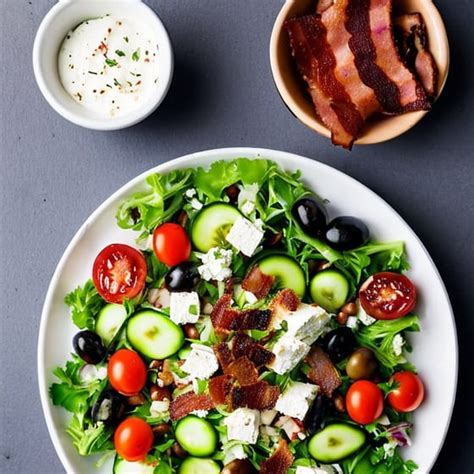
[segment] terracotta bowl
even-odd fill
[[[313,104],[307,92],[291,55],[288,37],[283,25],[287,19],[304,15],[315,11],[316,0],[287,0],[279,13],[273,28],[270,44],[270,56],[272,73],[277,88],[283,100],[293,114],[308,127],[326,137],[331,137],[331,132],[319,120],[316,116]],[[437,64],[439,70],[438,89],[438,98],[442,91],[448,75],[450,54],[446,30],[439,12],[431,0],[394,0],[394,5],[399,12],[419,12],[425,21],[428,38],[428,46]],[[383,142],[394,138],[409,130],[425,116],[428,111],[418,111],[395,116],[378,117],[368,121],[360,137],[356,140],[355,144],[371,144]]]

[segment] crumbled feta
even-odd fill
[[[196,196],[197,192],[198,191],[194,188],[190,188],[185,192],[185,196],[190,199],[191,199]]]
[[[188,373],[191,379],[199,378],[200,379],[205,380],[212,376],[217,371],[219,367],[217,359],[211,347],[200,344],[191,344],[192,349],[181,368],[184,372]]]
[[[172,292],[170,300],[170,319],[177,324],[181,324],[194,323],[198,321],[200,313],[200,302],[198,292]]]
[[[152,401],[151,405],[150,406],[150,413],[152,417],[158,417],[166,414],[169,410],[170,402],[167,398],[163,400],[159,401]]]
[[[236,440],[251,444],[255,444],[258,438],[260,419],[260,414],[258,410],[256,410],[245,408],[238,408],[225,418],[223,423],[227,426],[227,436],[229,440]]]
[[[302,424],[300,424],[292,418],[288,416],[283,416],[278,419],[275,425],[283,430],[291,441],[298,438],[298,433],[302,432],[303,430]]]
[[[310,346],[304,342],[290,336],[285,335],[278,340],[272,350],[275,355],[275,359],[271,365],[272,370],[278,374],[282,375],[293,369],[308,353],[310,349]]]
[[[232,275],[232,271],[230,268],[232,261],[232,256],[233,254],[231,250],[224,249],[217,247],[213,247],[205,254],[199,257],[203,264],[197,268],[203,279],[208,281],[212,280],[223,281]]]
[[[277,410],[285,415],[303,420],[310,406],[316,397],[318,390],[318,385],[298,382],[291,382],[278,399],[275,408]]]
[[[376,319],[368,315],[365,311],[361,305],[359,300],[357,300],[356,303],[358,310],[357,316],[360,322],[367,326],[371,325],[376,322]]]
[[[264,233],[260,230],[249,220],[242,217],[236,220],[230,230],[226,237],[226,240],[239,251],[246,256],[252,256],[263,238]]]
[[[80,373],[80,378],[83,383],[87,384],[92,383],[98,380],[102,380],[107,377],[107,366],[98,366],[91,364],[86,364],[81,368]]]
[[[224,447],[224,458],[223,462],[225,466],[226,465],[233,461],[237,459],[241,460],[242,459],[246,459],[247,457],[242,445],[240,444],[235,444],[229,448]]]
[[[197,198],[192,198],[191,201],[191,207],[196,210],[198,210],[202,209],[203,205],[202,201],[201,203]]]
[[[208,414],[208,410],[194,410],[190,413],[200,418],[205,418]]]
[[[346,326],[352,329],[354,329],[357,327],[359,319],[355,316],[350,316],[347,318],[346,325]]]
[[[396,334],[393,339],[392,343],[393,351],[396,356],[401,356],[403,351],[403,345],[404,347],[406,341],[404,339],[400,334]]]
[[[263,425],[271,425],[277,414],[277,410],[271,409],[273,410],[263,410],[261,413],[261,421]]]
[[[255,204],[257,195],[259,188],[258,183],[254,183],[249,185],[244,185],[240,187],[240,191],[238,197],[238,206],[244,214],[250,214],[255,208]],[[248,208],[251,210],[247,212]]]
[[[322,333],[324,328],[330,320],[329,314],[322,307],[301,303],[298,307],[296,311],[290,312],[285,316],[285,320],[288,326],[287,334],[296,338],[310,345],[315,342]]]
[[[255,304],[258,300],[256,296],[251,292],[247,291],[244,291],[245,298],[247,302],[247,303],[251,304]]]

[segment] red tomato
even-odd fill
[[[136,417],[129,417],[122,422],[117,428],[114,435],[114,443],[116,451],[121,457],[130,462],[142,460],[145,457],[152,447],[153,443],[153,433],[151,427],[143,419]]]
[[[145,259],[141,252],[127,245],[121,244],[111,244],[103,249],[97,256],[93,265],[93,278],[94,284],[99,294],[108,302],[121,304],[124,299],[131,299],[135,297],[143,290],[147,273],[147,267]]]
[[[360,288],[359,293],[360,303],[367,314],[377,319],[387,320],[396,319],[406,315],[412,310],[415,305],[416,299],[416,290],[412,282],[406,276],[391,272],[381,272],[369,277]]]
[[[360,380],[353,383],[350,387],[346,395],[346,405],[347,411],[351,419],[363,425],[371,423],[382,415],[384,404],[382,391],[375,383],[365,380]]]
[[[418,408],[422,402],[424,397],[424,386],[420,378],[414,373],[408,371],[396,372],[392,377],[392,379],[399,383],[399,387],[388,393],[388,402],[397,412],[411,412]]]
[[[141,357],[134,351],[126,349],[120,349],[112,355],[108,363],[108,375],[109,381],[113,388],[124,395],[129,396],[135,395],[141,391],[145,384],[147,376],[147,369]]]
[[[163,263],[169,266],[174,266],[188,259],[191,253],[191,243],[183,227],[174,223],[165,223],[155,229],[153,235],[153,249],[157,258]]]

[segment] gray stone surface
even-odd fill
[[[474,327],[473,308],[474,169],[473,84],[473,8],[471,0],[438,1],[450,36],[452,52],[451,74],[444,95],[424,121],[403,137],[381,145],[357,148],[349,155],[298,123],[282,104],[272,82],[268,57],[269,35],[281,3],[275,0],[231,1],[156,0],[148,2],[159,12],[171,35],[176,54],[176,74],[169,95],[159,110],[142,124],[120,132],[103,133],[84,130],[65,121],[50,108],[37,90],[32,71],[31,52],[35,31],[46,12],[55,3],[51,0],[1,0],[1,73],[0,262],[1,319],[0,324],[0,473],[63,473],[42,417],[37,385],[36,350],[40,313],[51,274],[69,241],[86,217],[111,193],[134,176],[163,161],[197,150],[239,145],[268,147],[299,153],[332,165],[371,187],[400,212],[424,242],[436,262],[449,291],[457,318],[460,347],[460,380],[456,408],[447,440],[437,463],[434,473],[473,473],[474,417],[472,398],[472,372]]]

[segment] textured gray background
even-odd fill
[[[267,52],[272,25],[281,3],[275,0],[232,1],[214,0],[149,1],[168,27],[176,55],[175,78],[168,96],[157,112],[142,124],[124,131],[104,133],[84,130],[66,122],[47,105],[36,86],[31,65],[31,51],[35,31],[54,0],[0,0],[1,36],[0,253],[0,395],[0,473],[58,473],[63,471],[48,435],[39,400],[36,371],[36,344],[41,309],[49,280],[62,253],[81,223],[105,198],[131,178],[157,164],[190,152],[224,146],[259,146],[285,150],[312,157],[344,171],[372,188],[401,213],[427,246],[447,285],[457,319],[460,347],[460,381],[454,417],[445,445],[433,473],[472,473],[474,469],[474,416],[472,392],[472,363],[474,359],[473,275],[474,267],[474,131],[472,113],[474,106],[474,75],[473,6],[470,0],[441,0],[437,2],[445,20],[452,47],[452,70],[446,90],[434,109],[415,129],[395,141],[376,146],[356,148],[351,154],[341,151],[297,122],[281,102],[273,85]]]

